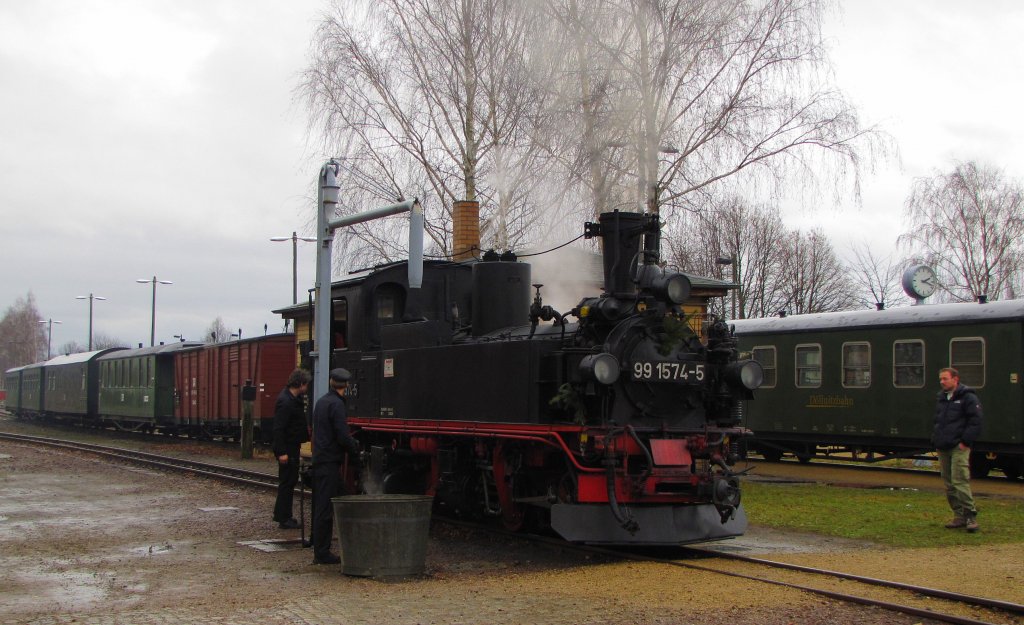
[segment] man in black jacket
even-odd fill
[[[350,376],[349,370],[337,368],[330,371],[329,378],[330,389],[315,405],[312,418],[313,440],[312,472],[313,476],[313,518],[312,537],[314,552],[314,564],[337,564],[341,559],[330,552],[333,526],[333,510],[331,498],[337,495],[340,487],[340,469],[347,453],[357,456],[360,450],[358,442],[351,436],[347,422],[347,406],[344,398]]]
[[[294,489],[298,480],[300,464],[300,448],[303,443],[309,440],[303,396],[307,391],[312,378],[308,371],[301,369],[296,369],[290,374],[286,386],[277,397],[273,422],[273,452],[279,463],[279,482],[278,493],[274,509],[274,519],[282,529],[293,529],[299,527],[299,523],[292,515]]]
[[[939,373],[940,392],[938,396],[932,441],[938,451],[941,475],[945,484],[947,499],[955,517],[945,527],[952,529],[965,527],[968,532],[976,532],[979,528],[976,518],[977,513],[969,483],[970,474],[969,461],[972,446],[981,433],[982,421],[982,406],[975,392],[970,388],[960,383],[958,370],[951,368],[942,368]]]

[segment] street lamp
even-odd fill
[[[282,242],[291,240],[293,244],[293,305],[297,304],[297,245],[298,241],[311,242],[316,242],[317,238],[305,237],[300,237],[293,230],[293,234],[289,237],[274,237],[270,238],[270,241],[275,242]]]
[[[107,298],[99,296],[95,296],[91,293],[87,296],[76,296],[76,299],[81,300],[89,299],[89,323],[88,346],[88,351],[92,351],[93,343],[93,299],[98,300],[105,301]]]
[[[63,322],[61,321],[50,319],[44,320],[39,320],[38,323],[48,324],[47,356],[47,360],[49,360],[51,356],[52,329],[52,325],[55,323],[59,324]]]
[[[152,283],[152,301],[151,324],[151,347],[155,345],[155,307],[156,285],[161,284],[170,285],[174,282],[162,280],[158,280],[156,276],[154,276],[150,279],[137,279],[136,282],[144,284],[148,283]]]

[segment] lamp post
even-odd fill
[[[152,301],[151,324],[151,347],[155,345],[155,307],[156,287],[157,283],[161,284],[170,285],[174,282],[162,280],[158,280],[156,276],[154,276],[150,279],[137,279],[136,282],[144,284],[148,283],[152,283]]]
[[[59,324],[63,322],[61,321],[51,319],[44,320],[39,320],[38,323],[48,324],[47,354],[47,359],[48,361],[51,357],[52,329],[52,325],[55,323]]]
[[[87,296],[76,296],[76,299],[81,300],[89,299],[89,323],[88,346],[88,351],[92,351],[93,343],[93,300],[98,300],[105,301],[107,298],[99,296],[95,296],[91,293]]]
[[[276,242],[282,242],[291,240],[293,244],[293,305],[297,304],[297,245],[298,241],[311,242],[316,242],[317,238],[307,237],[299,237],[294,230],[290,237],[271,237],[269,241]]]

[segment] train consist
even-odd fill
[[[1000,468],[1007,477],[1020,478],[1024,467],[1024,299],[992,302],[924,305],[890,309],[816,314],[736,321],[734,327],[742,349],[762,365],[765,378],[755,401],[746,406],[744,424],[756,433],[751,442],[767,459],[777,459],[787,452],[806,462],[812,457],[837,452],[857,452],[860,459],[879,459],[917,456],[933,450],[930,441],[939,369],[951,366],[959,370],[962,382],[976,389],[984,407],[984,429],[971,454],[972,475],[978,477]]]
[[[724,322],[686,317],[682,306],[690,296],[691,281],[683,274],[665,272],[659,267],[660,225],[656,215],[613,212],[586,226],[586,237],[601,237],[604,253],[604,289],[563,313],[543,304],[540,284],[531,286],[531,267],[508,254],[467,263],[432,261],[424,266],[422,288],[409,288],[406,262],[386,266],[333,285],[332,367],[347,367],[353,374],[347,399],[351,426],[365,453],[347,463],[344,476],[352,490],[432,494],[438,510],[465,518],[498,518],[507,528],[549,527],[570,541],[609,544],[675,544],[740,535],[746,528],[738,475],[732,470],[742,438],[750,433],[741,425],[740,404],[760,382],[762,368],[752,360],[739,360],[737,342]],[[7,372],[8,409],[25,416],[58,414],[85,422],[169,432],[228,436],[237,428],[238,406],[229,404],[247,378],[257,387],[256,420],[271,416],[273,399],[296,362],[296,344],[305,358],[313,346],[299,334],[206,346],[179,345],[72,355]]]
[[[198,438],[237,438],[243,413],[242,390],[248,383],[253,393],[253,416],[257,438],[269,439],[275,399],[295,364],[295,347],[293,334],[280,334],[250,339],[206,345],[179,343],[134,349],[112,349],[58,356],[47,361],[9,370],[5,373],[6,409],[21,418],[56,418],[89,426],[186,435]]]

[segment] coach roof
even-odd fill
[[[922,305],[876,310],[864,310],[809,314],[753,319],[735,320],[728,323],[735,325],[736,335],[807,332],[895,326],[951,324],[968,322],[977,323],[1017,320],[1024,320],[1024,300],[1016,299],[984,303],[961,303]]]

